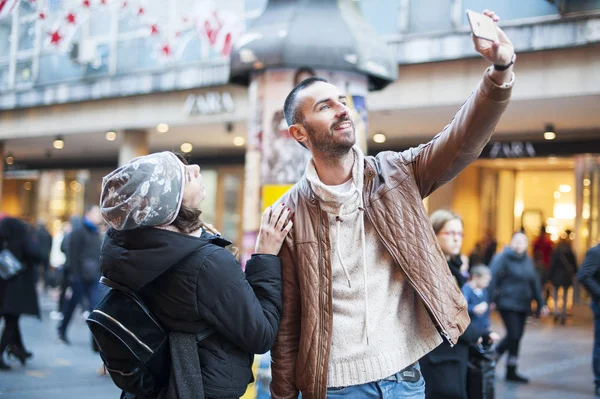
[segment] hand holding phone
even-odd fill
[[[483,14],[478,13],[467,9],[466,13],[472,32],[475,37],[493,42],[498,42],[499,40],[496,24],[493,19]]]
[[[495,83],[500,85],[507,82],[510,78],[511,74],[503,73],[514,63],[515,55],[514,47],[502,29],[495,25],[501,19],[492,11],[488,10],[484,10],[482,14],[467,10],[467,15],[472,31],[472,37],[474,45],[474,49],[486,59],[494,65],[506,68],[502,69],[494,69],[490,72],[492,79]]]

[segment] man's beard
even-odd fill
[[[304,126],[307,132],[309,140],[313,150],[319,152],[327,158],[333,158],[337,159],[347,155],[355,143],[356,138],[355,135],[354,124],[351,119],[348,118],[343,120],[337,121],[326,131],[319,131],[309,124],[305,122]],[[334,128],[344,122],[348,122],[352,123],[353,136],[353,140],[336,140]]]

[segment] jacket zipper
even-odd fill
[[[421,299],[429,309],[431,314],[434,318],[438,325],[440,329],[440,333],[447,341],[452,348],[455,345],[450,336],[444,329],[441,322],[435,313],[431,311],[432,307],[428,301],[424,297],[419,290],[415,289],[415,290]],[[394,253],[387,244],[375,223],[373,221],[365,205],[365,212],[370,222],[374,227],[382,242],[388,251],[394,258],[399,267],[402,269],[401,263],[399,261],[396,257]],[[414,289],[416,286],[414,282],[408,274],[403,270],[405,275],[409,280]]]
[[[142,347],[148,351],[153,354],[154,352],[151,348],[138,338],[133,332],[128,329],[121,323],[117,320],[108,314],[101,311],[97,309],[94,309],[92,313],[97,313],[102,315],[113,322],[114,323],[127,333],[139,343]]]
[[[322,301],[323,294],[322,293],[323,289],[322,284],[322,278],[319,278],[319,305],[320,330],[317,336],[318,341],[317,345],[318,351],[317,362],[317,370],[321,371],[320,367],[321,363],[322,353],[320,346],[321,346],[321,341],[323,325],[323,307],[324,305]],[[317,233],[318,242],[321,243],[322,216],[320,206],[318,206],[319,220],[318,225],[318,235]],[[321,384],[320,380],[323,376],[317,372],[317,381],[316,398],[320,398]],[[321,251],[321,244],[318,245],[319,251],[319,264],[322,265],[321,261],[323,258]]]

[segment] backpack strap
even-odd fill
[[[112,289],[113,289],[127,293],[131,294],[135,294],[134,291],[125,286],[115,282],[111,280],[106,277],[102,276],[99,281],[102,284]]]

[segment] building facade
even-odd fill
[[[247,86],[230,83],[230,54],[234,45],[244,38],[245,27],[262,14],[268,0],[146,0],[132,1],[102,0],[21,0],[8,16],[0,20],[0,139],[2,143],[3,173],[1,211],[28,218],[44,217],[55,229],[73,214],[80,214],[84,205],[98,201],[101,177],[135,154],[166,150],[183,151],[202,166],[210,195],[204,206],[204,217],[237,242],[242,235],[244,167],[251,108]],[[600,1],[531,0],[525,3],[518,1],[452,0],[429,2],[410,0],[349,0],[386,42],[398,63],[398,79],[381,91],[368,93],[368,149],[372,154],[385,149],[400,150],[429,140],[445,126],[474,88],[487,66],[473,50],[464,9],[481,10],[494,7],[518,54],[513,100],[480,160],[426,201],[429,210],[451,206],[465,218],[465,252],[490,231],[501,245],[509,241],[511,232],[522,227],[534,238],[543,224],[556,240],[567,229],[573,232],[579,254],[599,238],[598,219],[600,176],[600,76]]]

